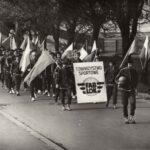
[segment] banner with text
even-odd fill
[[[78,103],[92,103],[101,102],[105,102],[107,101],[107,97],[105,81],[104,72],[104,67],[103,62],[88,62],[84,63],[74,63],[74,70],[76,86],[77,94],[77,99]]]

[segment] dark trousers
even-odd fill
[[[58,102],[58,98],[60,94],[60,89],[59,88],[55,88],[55,102]]]
[[[66,88],[68,89],[60,89],[61,95],[62,96],[61,99],[62,105],[65,106],[65,104],[71,105],[71,88]],[[67,102],[65,102],[65,98],[67,95]]]
[[[123,113],[124,117],[128,117],[128,104],[130,101],[130,115],[133,116],[135,115],[136,104],[135,91],[129,92],[125,91],[121,91],[121,96],[123,107]]]
[[[8,89],[10,91],[12,87],[12,81],[11,74],[9,73],[5,73],[5,80],[6,86]]]
[[[2,88],[4,85],[4,73],[2,71],[1,76]]]
[[[13,81],[17,92],[18,91],[19,93],[21,82],[21,75],[13,75]]]
[[[71,86],[71,88],[73,95],[76,95],[76,87],[74,82]]]
[[[35,80],[36,88],[37,90],[41,90],[42,92],[43,85],[42,78],[38,77],[37,76]]]
[[[112,95],[113,97],[113,104],[116,105],[117,103],[117,95],[118,91],[117,84],[115,84],[111,86],[107,86],[107,104],[106,104],[108,107],[111,97]]]
[[[35,95],[33,94],[37,93],[37,86],[36,82],[37,84],[36,79],[35,79],[31,82],[30,87],[31,97],[35,97]]]

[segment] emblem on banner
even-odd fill
[[[85,94],[89,96],[94,96],[101,92],[102,87],[103,89],[104,82],[99,82],[97,79],[93,78],[87,78],[82,82],[84,83],[79,83],[77,84],[80,88],[82,90],[83,94]]]

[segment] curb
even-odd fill
[[[59,144],[56,142],[43,135],[43,134],[37,131],[25,123],[21,121],[17,120],[19,119],[15,117],[8,113],[3,109],[1,109],[0,112],[0,114],[7,118],[9,120],[14,123],[18,126],[22,128],[31,134],[31,135],[40,140],[46,144],[48,144],[46,145],[54,150],[66,150],[68,149],[64,147],[60,144]]]

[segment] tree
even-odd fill
[[[93,41],[96,40],[97,42],[100,30],[103,26],[103,24],[107,22],[109,19],[109,10],[105,7],[104,3],[100,0],[86,0],[88,1],[83,1],[84,9],[84,14],[83,18],[84,16],[86,20],[87,18],[92,25],[93,29],[93,33],[92,38],[93,36]]]
[[[117,23],[119,28],[121,32],[122,39],[122,43],[123,55],[125,55],[130,46],[134,39],[136,35],[137,31],[138,20],[142,12],[142,9],[144,4],[144,0],[112,0],[109,0],[105,1],[107,8],[111,10],[111,14],[112,20],[116,22]]]

